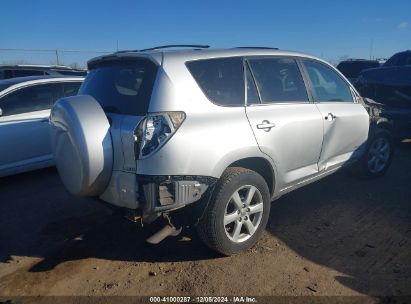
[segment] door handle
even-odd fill
[[[328,115],[324,117],[326,121],[327,120],[332,120],[336,119],[336,116],[332,113],[331,112],[327,114]]]
[[[259,129],[263,129],[264,131],[269,132],[271,129],[272,128],[276,126],[275,123],[271,123],[267,120],[263,120],[261,124],[257,124],[257,128]]]

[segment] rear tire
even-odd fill
[[[392,136],[390,132],[384,129],[377,129],[374,133],[370,138],[367,143],[366,151],[357,164],[355,169],[355,173],[361,177],[366,178],[376,178],[384,175],[388,169],[391,163],[394,149],[394,142]]]
[[[252,247],[257,242],[266,226],[268,220],[270,208],[270,197],[268,187],[263,177],[257,173],[248,169],[237,167],[233,167],[226,170],[217,184],[211,200],[197,226],[197,230],[200,238],[206,245],[215,251],[227,256]]]

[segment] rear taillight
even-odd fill
[[[151,155],[160,149],[172,136],[180,126],[184,120],[186,116],[184,112],[163,112],[157,113],[148,114],[140,123],[135,131],[136,147],[135,151],[138,159],[142,159]]]

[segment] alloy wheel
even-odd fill
[[[389,141],[385,137],[380,137],[374,141],[371,145],[369,149],[368,158],[368,167],[371,173],[378,173],[384,170],[386,166],[390,156],[391,149]]]
[[[224,216],[224,226],[227,237],[233,242],[240,243],[249,239],[257,230],[261,222],[264,209],[263,200],[261,193],[255,186],[247,185],[239,188],[234,192],[227,203]]]

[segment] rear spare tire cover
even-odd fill
[[[59,174],[65,186],[70,193],[80,196],[96,196],[103,193],[111,177],[113,161],[113,151],[110,133],[110,124],[103,110],[100,105],[93,97],[85,95],[81,95],[59,99],[52,109],[50,117],[53,153]]]

